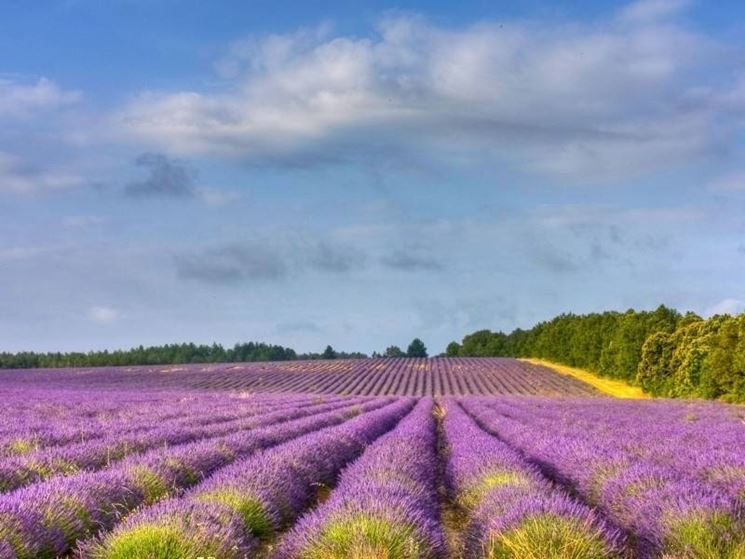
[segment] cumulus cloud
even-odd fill
[[[365,254],[360,250],[346,245],[334,244],[321,240],[293,239],[274,239],[270,241],[252,241],[195,249],[187,253],[177,255],[175,261],[177,273],[182,278],[217,284],[234,284],[250,282],[271,282],[281,280],[293,275],[311,271],[337,275],[349,273],[362,268],[365,264]]]
[[[636,207],[627,207],[597,204],[553,204],[538,206],[530,211],[529,218],[531,222],[548,229],[566,227],[574,228],[592,226],[611,226],[613,235],[618,236],[621,229],[632,229],[646,223],[655,223],[678,224],[687,226],[695,222],[703,220],[709,216],[704,209],[688,205],[682,206]]]
[[[365,258],[361,251],[349,246],[334,245],[324,242],[318,242],[312,246],[302,249],[302,253],[306,255],[307,262],[313,269],[324,272],[339,273],[345,273],[363,267]]]
[[[734,315],[745,312],[745,301],[732,298],[727,298],[713,305],[707,309],[705,314],[709,316],[720,314],[725,314]]]
[[[102,324],[109,324],[115,322],[121,318],[121,314],[119,310],[108,306],[93,306],[88,309],[87,316],[89,320]]]
[[[680,242],[681,237],[689,235],[705,222],[706,212],[685,206],[675,207],[640,208],[593,204],[557,204],[540,206],[527,213],[520,234],[511,233],[520,245],[519,258],[525,258],[536,269],[548,271],[553,275],[576,273],[606,273],[613,269],[615,273],[644,269],[668,267],[680,258],[680,250],[685,248]],[[516,231],[521,225],[514,225]]]
[[[134,198],[160,198],[183,199],[195,199],[211,207],[220,207],[242,198],[239,192],[213,187],[197,185],[198,172],[188,161],[172,158],[160,153],[143,153],[136,158],[134,163],[138,167],[146,171],[146,177],[141,180],[131,182],[125,186],[124,191],[127,196]]]
[[[45,169],[30,163],[17,156],[0,151],[0,191],[10,191],[20,193],[29,193],[43,191],[63,189],[78,186],[83,183],[83,178],[75,173],[64,169]]]
[[[651,22],[677,15],[691,5],[691,0],[640,0],[630,4],[623,9],[620,15],[621,19],[633,22]]]
[[[26,246],[13,246],[15,247],[0,248],[0,264],[4,264],[14,262],[30,260],[45,252],[45,249],[40,247]]]
[[[100,130],[104,127],[90,126],[90,119],[82,113],[82,94],[77,91],[68,90],[45,78],[32,81],[0,74],[0,194],[11,193],[43,193],[82,185],[86,181],[83,177],[91,177],[99,155],[89,152],[81,159],[78,150],[84,145],[77,140],[91,129]]]
[[[36,113],[56,109],[77,103],[82,97],[81,92],[65,90],[52,81],[45,78],[38,79],[35,83],[23,83],[13,80],[0,78],[0,118],[23,118]]]
[[[135,159],[135,164],[146,171],[147,175],[145,179],[129,183],[125,188],[125,194],[134,197],[165,197],[178,198],[191,197],[195,196],[194,184],[196,177],[196,171],[184,161],[170,158],[162,154],[154,153],[143,153]]]
[[[542,238],[536,237],[528,246],[530,260],[537,266],[555,274],[559,274],[575,272],[581,270],[581,263],[570,253],[563,248],[553,244],[547,240]]]
[[[238,200],[242,197],[238,192],[232,191],[209,187],[197,187],[194,191],[194,195],[206,205],[212,207],[220,207]]]
[[[79,215],[77,216],[68,216],[63,219],[63,225],[68,228],[73,229],[88,229],[88,228],[103,224],[105,220],[99,216]]]
[[[271,281],[280,279],[286,276],[288,272],[288,266],[281,256],[269,249],[258,244],[244,245],[235,245],[217,247],[178,256],[176,260],[176,267],[179,277],[217,284],[231,284],[246,281]]]
[[[278,324],[275,329],[277,333],[283,334],[302,333],[320,333],[324,330],[316,323],[311,321],[304,321],[296,321],[282,322]]]
[[[443,263],[431,256],[422,252],[421,250],[407,250],[399,249],[382,257],[381,262],[384,266],[392,269],[409,272],[424,271],[438,271],[444,268]]]
[[[745,193],[745,172],[734,172],[713,180],[708,185],[709,190],[715,193],[726,194]]]
[[[674,17],[687,3],[679,0],[650,0],[636,3],[604,22],[588,24],[545,22],[484,22],[462,28],[441,28],[417,17],[399,16],[384,18],[370,37],[333,36],[328,28],[242,41],[220,65],[222,74],[230,77],[231,87],[221,92],[143,92],[118,115],[119,126],[138,140],[186,154],[218,154],[256,165],[303,166],[395,159],[461,162],[495,160],[569,180],[625,177],[718,152],[730,128],[725,115],[738,109],[731,98],[738,87],[701,82],[702,69],[713,56],[712,42],[675,23]]]

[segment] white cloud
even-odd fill
[[[238,200],[243,196],[237,192],[208,187],[200,187],[195,189],[195,196],[205,204],[211,207],[220,207]]]
[[[44,252],[44,248],[36,247],[20,246],[22,247],[16,247],[0,248],[0,264],[14,262],[29,260]]]
[[[45,78],[41,78],[35,83],[29,84],[19,83],[18,81],[0,78],[0,117],[25,117],[40,111],[52,110],[77,103],[82,97],[81,92],[64,90],[55,83]]]
[[[84,179],[76,173],[62,169],[47,170],[38,168],[16,156],[0,151],[0,191],[11,191],[23,193],[51,190],[57,190],[81,185]]]
[[[734,315],[745,312],[745,302],[737,299],[729,298],[723,300],[708,308],[705,314],[708,316],[719,314],[725,314]]]
[[[710,191],[723,194],[732,193],[745,192],[745,171],[741,172],[737,172],[725,175],[714,180],[709,183],[708,187]]]
[[[457,162],[506,161],[525,170],[576,181],[623,177],[681,164],[720,149],[733,125],[725,117],[736,110],[732,91],[700,82],[700,71],[712,56],[712,42],[668,20],[656,22],[684,8],[684,1],[655,1],[632,4],[621,19],[611,18],[602,24],[482,23],[460,29],[439,28],[419,18],[398,16],[384,19],[372,37],[332,36],[329,28],[239,42],[219,65],[222,74],[231,78],[230,87],[219,93],[192,91],[142,93],[117,115],[118,127],[138,140],[178,154],[219,154],[259,165],[309,165],[391,158]]]
[[[621,12],[621,19],[633,22],[650,22],[677,15],[691,5],[691,0],[638,0],[625,7]]]
[[[92,321],[103,324],[109,324],[115,322],[121,318],[121,314],[119,310],[106,306],[95,306],[88,308],[87,317]]]
[[[104,223],[104,218],[97,216],[68,216],[63,219],[63,226],[73,229],[84,229]]]
[[[634,121],[630,116],[626,123],[613,124],[613,133],[603,138],[580,137],[570,138],[557,149],[553,146],[546,145],[535,150],[534,167],[550,175],[588,181],[600,179],[607,176],[616,177],[644,175],[667,166],[684,163],[687,159],[706,156],[717,148],[717,133],[712,127],[712,123],[708,117],[679,115],[670,115],[646,122],[642,119]]]
[[[566,204],[562,205],[548,204],[539,206],[529,211],[528,218],[531,222],[546,228],[563,228],[568,227],[609,225],[616,226],[622,229],[636,228],[640,225],[649,223],[664,224],[671,226],[678,225],[689,228],[692,223],[705,221],[710,216],[704,209],[692,206],[633,207],[593,204]]]

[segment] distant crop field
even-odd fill
[[[421,396],[515,394],[557,396],[590,396],[600,394],[588,384],[555,372],[545,367],[507,358],[443,358],[421,359],[400,358],[396,359],[381,359],[267,362],[238,364],[223,364],[43,370],[0,371],[0,381],[35,384],[40,383],[56,386],[94,386],[107,389],[133,387],[166,388],[182,388],[279,393],[315,393],[319,394]]]
[[[334,362],[334,374],[365,386],[382,386],[387,395],[312,394],[289,382],[289,394],[229,390],[223,379],[264,370],[280,378],[298,378],[304,369],[337,387],[338,378],[323,373],[329,362],[269,364],[161,371],[132,370],[118,377],[119,370],[6,372],[0,387],[0,559],[186,559],[190,558],[259,559],[636,559],[671,558],[742,559],[745,555],[745,526],[742,514],[745,491],[745,408],[708,402],[620,400],[604,397],[530,395],[530,390],[551,393],[562,388],[540,368],[506,360],[452,360],[371,362],[391,369],[360,368],[361,362]],[[501,375],[521,394],[457,394],[459,390]],[[408,390],[451,393],[437,397],[395,395]],[[197,389],[206,378],[218,382],[220,390]],[[174,378],[188,387],[173,389]]]

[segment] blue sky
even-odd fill
[[[82,350],[181,341],[232,343],[259,339],[317,352],[329,343],[341,349],[371,352],[420,336],[434,353],[471,330],[525,327],[559,313],[667,305],[704,314],[745,311],[745,5],[732,1],[643,0],[638,2],[362,2],[71,0],[2,3],[0,18],[0,350]]]

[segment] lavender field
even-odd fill
[[[0,559],[74,558],[105,559],[257,558],[300,559],[447,559],[451,558],[580,559],[584,558],[745,559],[745,408],[702,401],[622,401],[604,397],[575,380],[539,367],[507,359],[384,360],[45,371],[8,371],[0,374],[4,414],[0,415]]]
[[[298,361],[123,367],[102,368],[0,371],[0,381],[25,386],[45,385],[63,388],[78,387],[108,389],[141,388],[145,386],[152,389],[179,389],[187,388],[212,391],[226,390],[260,392],[318,393],[322,394],[420,396],[513,394],[557,396],[566,395],[595,395],[594,389],[570,377],[559,375],[547,368],[511,359],[497,358],[389,358],[322,361]]]

